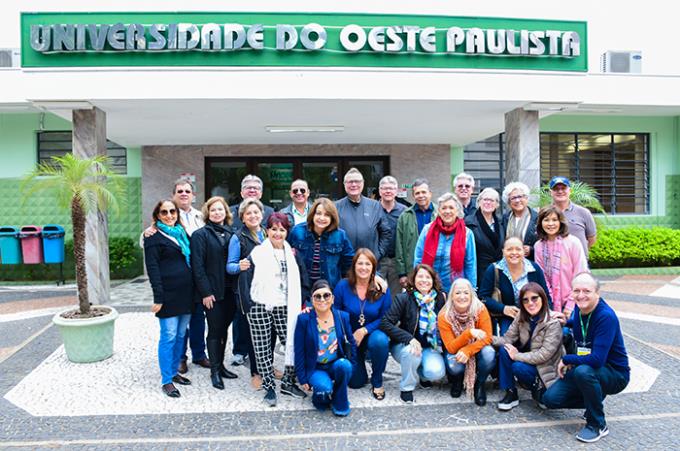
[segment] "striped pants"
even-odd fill
[[[271,345],[272,325],[284,348],[287,341],[287,306],[274,307],[271,311],[266,310],[265,305],[254,303],[247,315],[250,327],[255,358],[258,372],[262,378],[262,387],[266,390],[275,388],[273,369],[273,358]],[[286,366],[282,383],[294,383],[294,367],[290,366]]]

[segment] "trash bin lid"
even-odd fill
[[[41,228],[37,226],[33,225],[27,225],[21,227],[20,232],[21,235],[26,236],[39,235],[41,232]]]
[[[64,228],[60,225],[56,224],[48,224],[42,227],[42,231],[44,232],[48,231],[49,232],[64,232]]]
[[[18,228],[10,226],[0,226],[0,235],[15,235],[19,232]]]

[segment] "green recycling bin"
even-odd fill
[[[9,226],[0,226],[0,264],[22,264],[21,251],[19,237],[19,232],[17,228]]]
[[[63,263],[65,255],[64,244],[64,238],[65,234],[64,229],[62,226],[55,224],[47,224],[42,229],[42,238],[44,263],[48,264],[57,263]]]

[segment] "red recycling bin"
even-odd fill
[[[42,250],[41,227],[30,225],[21,227],[19,235],[21,245],[24,264],[37,264],[42,263],[42,258],[43,254]]]

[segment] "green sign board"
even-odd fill
[[[158,12],[134,13],[23,13],[21,17],[22,66],[26,68],[57,67],[212,66],[366,67],[454,68],[496,70],[587,71],[587,26],[586,22],[525,19],[398,15],[311,13],[238,13]]]

